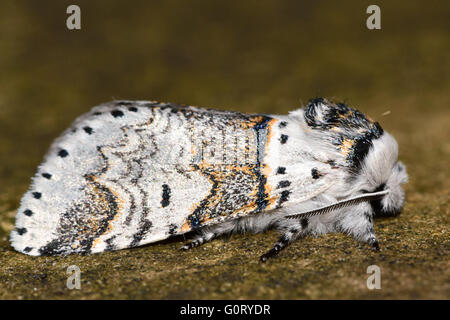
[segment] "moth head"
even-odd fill
[[[384,131],[380,125],[359,111],[342,103],[334,103],[322,98],[316,98],[309,101],[303,113],[305,124],[309,127],[310,137],[326,145],[326,149],[334,165],[343,169],[347,172],[349,177],[348,185],[350,189],[356,188],[358,193],[370,193],[388,190],[383,196],[370,201],[374,216],[390,216],[399,214],[404,204],[404,192],[401,185],[406,182],[408,178],[405,167],[398,159],[398,145],[395,139],[388,133]]]
[[[364,186],[363,192],[375,192],[384,190],[388,190],[387,194],[380,198],[370,202],[375,217],[390,216],[394,216],[400,213],[404,203],[405,197],[402,185],[408,181],[408,177],[404,164],[397,159],[398,153],[398,146],[396,141],[389,133],[384,132],[381,137],[372,141],[372,145],[362,163],[359,178],[363,180]]]

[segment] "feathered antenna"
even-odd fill
[[[389,189],[385,190],[371,193],[366,193],[355,197],[350,199],[339,201],[334,204],[326,206],[316,209],[304,212],[298,214],[285,216],[285,218],[290,219],[300,219],[328,213],[334,210],[339,209],[360,203],[362,202],[375,200],[380,198],[389,193]]]

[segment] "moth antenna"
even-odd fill
[[[362,202],[375,200],[380,198],[389,193],[389,189],[385,190],[371,193],[366,193],[355,197],[350,199],[339,201],[331,205],[326,206],[316,209],[304,212],[298,214],[285,216],[285,218],[290,219],[300,219],[328,213],[334,210],[339,209],[357,204]]]

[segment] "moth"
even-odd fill
[[[222,235],[237,232],[262,232],[272,228],[278,230],[282,235],[271,249],[261,257],[262,262],[277,254],[289,244],[308,235],[316,236],[332,232],[346,233],[378,250],[379,246],[373,227],[373,217],[398,215],[404,203],[404,192],[401,185],[408,181],[405,167],[398,159],[397,141],[378,124],[360,112],[342,103],[334,103],[322,98],[314,98],[305,107],[291,112],[287,115],[251,114],[223,111],[166,103],[142,101],[116,101],[100,105],[80,117],[54,142],[32,180],[30,190],[23,196],[16,218],[16,227],[9,238],[16,251],[35,256],[96,253],[140,246],[193,231],[195,235],[182,249],[191,249]]]

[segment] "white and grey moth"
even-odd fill
[[[310,100],[305,108],[293,111],[287,115],[249,114],[222,111],[165,103],[138,101],[117,101],[100,105],[78,118],[52,145],[44,161],[39,167],[28,192],[23,196],[16,218],[16,227],[11,234],[11,243],[16,250],[33,256],[94,253],[140,246],[192,231],[197,235],[182,248],[190,249],[222,235],[237,232],[262,232],[269,229],[280,230],[281,238],[260,260],[265,261],[295,240],[310,235],[317,235],[333,232],[343,232],[378,249],[372,218],[378,216],[391,216],[399,213],[404,203],[404,194],[401,185],[408,180],[404,165],[397,161],[398,147],[395,139],[375,122],[358,111],[342,103],[336,104],[321,98]]]

